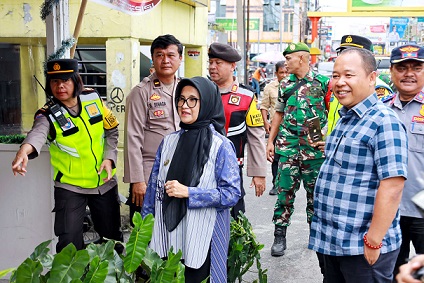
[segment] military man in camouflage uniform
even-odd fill
[[[325,127],[327,120],[324,98],[328,89],[329,78],[318,74],[311,70],[309,66],[309,60],[310,56],[309,49],[303,42],[289,45],[283,53],[286,58],[286,66],[290,75],[283,79],[280,84],[281,89],[275,109],[276,113],[273,120],[267,146],[267,157],[269,161],[273,160],[274,149],[273,140],[278,135],[275,147],[275,152],[280,155],[277,177],[275,181],[278,188],[278,197],[274,209],[273,221],[275,225],[274,237],[274,243],[271,249],[271,256],[282,256],[286,247],[286,231],[290,223],[290,219],[294,209],[294,199],[302,181],[307,194],[307,222],[310,223],[313,215],[313,192],[316,179],[321,165],[324,160],[323,153],[309,144],[308,139],[308,125],[307,120],[318,116],[320,126]]]

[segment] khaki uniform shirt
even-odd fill
[[[159,80],[154,72],[133,88],[126,99],[125,137],[124,144],[124,176],[123,181],[127,183],[148,182],[150,174],[158,147],[164,136],[179,129],[179,124],[180,120],[176,108],[174,97],[176,86],[178,82],[176,80],[171,92]]]
[[[278,93],[279,83],[276,79],[271,82],[265,86],[264,90],[264,94],[262,99],[260,109],[267,110],[269,114],[269,120],[272,121],[272,119],[275,113],[275,105],[278,97]]]

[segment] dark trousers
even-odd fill
[[[364,255],[348,256],[335,256],[323,255],[325,270],[325,280],[329,283],[354,283],[363,282],[384,283],[388,283],[392,282],[393,276],[392,272],[399,252],[399,249],[385,254],[381,254],[375,264],[370,265],[365,258]]]
[[[88,206],[90,210],[94,228],[101,237],[123,241],[123,235],[120,229],[121,224],[120,211],[120,204],[117,185],[103,195],[97,194],[80,194],[56,186],[54,191],[55,205],[53,212],[55,212],[55,220],[54,227],[55,235],[58,236],[59,240],[56,246],[56,252],[58,253],[70,243],[73,243],[78,250],[84,249],[83,232],[83,221],[86,214],[86,207]]]
[[[243,179],[242,170],[243,166],[239,166],[240,181],[241,191],[241,196],[239,200],[235,206],[231,209],[230,213],[233,218],[233,219],[237,220],[238,219],[237,216],[238,216],[240,211],[243,211],[241,212],[245,213],[245,205],[244,198],[245,192],[243,184]]]
[[[398,274],[400,265],[404,264],[410,256],[410,243],[412,243],[415,249],[416,254],[424,254],[424,219],[420,218],[401,216],[400,220],[400,224],[402,235],[402,242],[399,254],[396,263],[394,270],[395,277]]]
[[[211,261],[211,250],[209,247],[209,251],[205,261],[202,266],[198,269],[191,268],[187,266],[185,266],[185,282],[190,283],[200,283],[210,275]],[[210,283],[210,278],[206,281]]]

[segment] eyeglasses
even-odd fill
[[[186,103],[189,108],[193,108],[196,107],[198,99],[198,98],[191,97],[186,99],[182,97],[179,97],[177,102],[177,106],[180,107],[184,107],[182,106]]]

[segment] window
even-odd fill
[[[0,135],[15,134],[21,133],[21,91],[20,84],[21,86],[20,71],[20,50],[19,45],[5,44],[0,44]]]
[[[279,31],[280,21],[281,12],[281,8],[278,1],[277,5],[275,1],[264,1],[263,12],[263,31]]]

